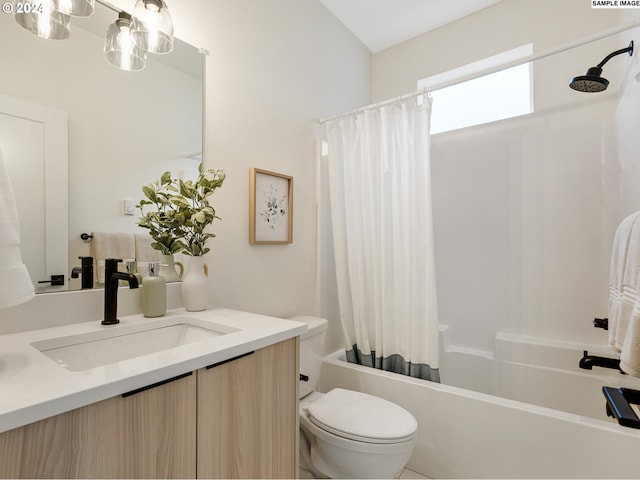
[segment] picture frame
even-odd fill
[[[293,177],[270,171],[257,168],[250,168],[249,227],[249,244],[291,244],[293,240]]]

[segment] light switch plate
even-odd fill
[[[124,200],[123,201],[123,214],[126,215],[134,215],[135,213],[135,201],[126,199]]]

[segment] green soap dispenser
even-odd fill
[[[165,278],[159,275],[160,267],[160,262],[149,262],[149,275],[143,278],[142,285],[142,308],[144,317],[159,317],[165,315],[166,311],[166,283]]]

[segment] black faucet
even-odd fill
[[[624,374],[620,368],[620,360],[612,358],[597,356],[588,354],[588,351],[585,350],[582,357],[579,362],[579,368],[591,370],[595,366],[600,367],[620,370]]]
[[[109,258],[105,260],[104,315],[102,325],[113,325],[119,323],[117,316],[117,297],[119,280],[124,280],[129,282],[129,289],[138,288],[138,281],[134,274],[118,272],[118,263],[122,262],[122,259],[117,259]]]
[[[94,276],[93,271],[93,257],[80,256],[82,267],[73,267],[71,274],[71,278],[77,278],[81,275],[81,285],[82,289],[92,289],[93,287]]]

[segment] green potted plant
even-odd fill
[[[175,216],[175,207],[171,200],[174,194],[174,190],[172,186],[174,182],[171,177],[171,173],[167,171],[159,179],[141,188],[146,198],[141,200],[136,206],[142,214],[137,225],[148,230],[153,240],[151,247],[160,252],[161,274],[167,282],[181,281],[184,268],[180,262],[175,262],[173,255],[181,251],[182,245],[178,240],[176,233],[178,221]],[[176,267],[180,268],[180,273],[176,272]]]
[[[208,271],[203,256],[211,250],[206,245],[207,241],[216,235],[204,230],[217,218],[215,210],[209,201],[209,197],[224,183],[225,173],[221,170],[204,169],[202,162],[198,168],[199,174],[195,181],[188,181],[178,180],[174,188],[177,194],[170,198],[175,208],[175,217],[177,224],[175,231],[182,252],[189,257],[189,264],[181,286],[183,304],[187,311],[197,311],[204,310],[209,302],[209,283],[207,279]]]
[[[142,200],[138,206],[143,213],[138,225],[148,229],[154,241],[152,247],[161,251],[163,255],[172,255],[179,252],[189,256],[189,266],[182,280],[182,295],[185,308],[190,311],[204,310],[208,304],[209,290],[206,276],[208,272],[203,256],[211,250],[205,243],[216,235],[205,230],[218,217],[208,198],[224,183],[225,173],[221,170],[205,169],[201,162],[198,168],[198,176],[195,181],[178,179],[173,179],[170,172],[165,172],[158,181],[143,187],[146,199]],[[154,208],[144,212],[150,206]]]
[[[194,181],[177,180],[170,188],[176,193],[169,199],[175,209],[173,217],[175,221],[175,233],[180,249],[184,254],[194,257],[202,256],[209,252],[210,248],[206,246],[208,240],[216,235],[205,231],[206,227],[212,223],[214,219],[219,219],[209,201],[209,197],[214,193],[216,189],[221,187],[225,179],[225,173],[221,170],[204,169],[203,164],[200,162],[198,178]]]

